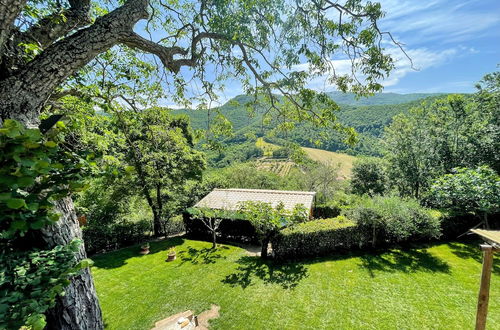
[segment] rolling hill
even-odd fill
[[[356,157],[344,153],[340,153],[314,148],[302,147],[302,149],[308,157],[314,161],[327,165],[339,165],[339,170],[338,174],[340,179],[346,179],[350,178],[353,165]],[[272,151],[278,149],[279,146],[265,141],[263,138],[258,138],[256,144],[257,147],[262,149],[264,153],[264,156],[256,161],[256,166],[260,169],[270,171],[282,176],[286,175],[295,166],[294,162],[288,159],[276,159],[272,158]]]

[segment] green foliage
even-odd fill
[[[217,181],[217,187],[222,188],[236,188],[259,189],[279,189],[283,184],[283,178],[274,173],[257,169],[252,163],[245,163],[233,165],[222,170],[213,171],[207,174],[207,180],[212,180]]]
[[[25,325],[35,329],[43,329],[45,322],[44,312],[54,304],[57,295],[63,294],[64,288],[69,282],[68,278],[75,275],[77,271],[90,265],[89,260],[83,260],[76,265],[75,254],[79,249],[82,242],[76,240],[64,246],[60,245],[50,250],[43,250],[35,247],[33,243],[27,243],[31,238],[32,233],[59,220],[59,215],[54,210],[54,202],[66,196],[73,191],[78,191],[83,188],[82,171],[88,163],[65,145],[61,133],[64,129],[64,125],[61,121],[45,136],[37,129],[27,129],[17,121],[5,120],[0,130],[0,214],[0,328],[18,328]]]
[[[375,158],[362,158],[355,161],[353,165],[350,185],[353,193],[361,195],[366,194],[370,196],[378,195],[382,195],[388,190],[388,178],[386,172],[386,164],[381,159]]]
[[[408,115],[399,115],[395,117],[393,122],[386,130],[384,139],[385,149],[385,157],[389,163],[389,173],[393,185],[397,186],[402,195],[421,198],[429,188],[434,179],[451,171],[454,167],[473,167],[483,164],[490,164],[493,168],[497,168],[499,163],[498,155],[500,146],[498,142],[500,135],[500,128],[498,120],[498,103],[491,101],[498,97],[498,90],[490,86],[468,98],[457,95],[451,95],[446,98],[437,100],[432,103],[424,103],[419,107],[413,108]]]
[[[383,244],[397,243],[415,240],[426,240],[440,237],[440,222],[441,214],[437,211],[424,208],[414,199],[404,199],[394,196],[377,196],[373,198],[364,198],[358,199],[356,203],[345,210],[344,213],[348,218],[356,222],[361,229],[371,232],[371,236],[372,246],[376,246],[379,241]]]
[[[24,325],[29,326],[33,329],[43,329],[45,325],[45,319],[44,314],[47,309],[54,306],[56,297],[64,293],[64,288],[70,283],[69,278],[76,275],[78,271],[91,265],[91,261],[87,259],[81,261],[76,266],[74,256],[80,248],[81,241],[75,240],[65,246],[57,246],[51,250],[44,250],[16,251],[12,249],[5,250],[0,253],[0,328],[11,329],[17,329]]]
[[[262,157],[264,155],[262,149],[258,148],[252,140],[248,141],[244,140],[244,142],[237,141],[231,141],[235,144],[226,145],[223,149],[215,151],[208,151],[207,154],[208,162],[209,166],[217,168],[221,168],[229,166],[233,164],[241,162],[245,162],[251,160]]]
[[[368,235],[352,221],[342,216],[337,217],[310,221],[299,224],[290,228],[286,228],[280,231],[272,240],[273,251],[277,259],[292,259],[308,257],[314,257],[329,254],[339,250],[345,250],[353,248],[359,248],[366,244]]]
[[[289,148],[285,147],[280,147],[272,152],[272,157],[275,158],[290,158],[291,155],[293,151]]]
[[[346,126],[354,128],[358,133],[358,141],[353,147],[344,143],[345,137],[343,133],[329,129],[319,128],[307,123],[295,124],[292,129],[285,132],[278,132],[274,129],[278,123],[263,124],[263,114],[266,108],[263,104],[253,105],[253,111],[250,115],[245,104],[251,101],[251,97],[247,95],[239,95],[218,108],[213,109],[181,110],[173,110],[174,113],[189,115],[194,129],[207,129],[210,118],[214,118],[214,113],[220,112],[233,124],[234,136],[225,139],[221,136],[223,149],[220,153],[221,156],[215,166],[219,167],[226,166],[229,162],[223,161],[224,158],[231,159],[233,153],[237,154],[237,159],[242,160],[237,146],[246,141],[253,144],[253,138],[247,137],[264,136],[268,140],[279,145],[284,145],[293,142],[302,146],[320,148],[331,151],[340,151],[355,155],[381,156],[382,152],[377,138],[383,133],[384,127],[390,124],[393,116],[402,113],[408,113],[409,109],[417,106],[422,102],[418,100],[429,96],[432,101],[439,96],[410,94],[406,95],[394,95],[390,94],[377,94],[373,97],[366,99],[365,103],[374,98],[376,99],[382,96],[386,99],[385,104],[365,106],[356,104],[354,100],[346,100],[335,93],[332,99],[340,104],[340,110],[337,114],[338,120]],[[352,94],[346,94],[349,99],[355,98]]]
[[[242,203],[239,210],[245,217],[249,221],[250,221],[260,235],[266,236],[282,228],[306,221],[308,217],[308,210],[301,204],[296,205],[293,210],[289,210],[285,209],[284,204],[279,202],[274,208],[271,203],[247,201]]]
[[[38,129],[26,129],[20,123],[13,120],[6,120],[0,131],[0,182],[0,217],[2,221],[0,225],[0,238],[10,239],[18,235],[22,236],[30,230],[37,230],[58,220],[58,215],[52,211],[54,201],[68,195],[70,191],[79,191],[83,186],[80,170],[84,165],[75,154],[65,149],[53,140],[56,136],[43,137]],[[58,127],[63,129],[63,123],[59,122]]]
[[[267,258],[267,250],[269,241],[277,234],[280,229],[294,225],[307,220],[309,215],[307,209],[301,204],[296,205],[293,210],[287,210],[282,202],[278,203],[275,207],[270,203],[247,201],[240,204],[240,211],[251,224],[252,224],[260,238],[262,245],[261,258]]]
[[[326,203],[334,197],[335,193],[341,190],[341,182],[339,179],[339,166],[335,164],[310,163],[300,167],[300,170],[294,171],[284,180],[287,185],[286,189],[293,190],[312,191],[317,193],[315,197],[317,203]]]
[[[428,199],[433,206],[441,208],[449,209],[458,214],[468,213],[476,215],[488,215],[500,211],[500,175],[485,165],[474,169],[464,168],[457,168],[451,173],[438,178],[432,185],[430,189]]]

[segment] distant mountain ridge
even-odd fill
[[[378,93],[368,97],[363,97],[359,98],[353,93],[345,93],[336,91],[327,93],[336,103],[341,104],[357,106],[366,105],[382,105],[399,104],[406,103],[430,97],[434,97],[441,96],[448,93],[411,93],[407,94],[391,93]]]

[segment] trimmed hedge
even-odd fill
[[[148,238],[151,230],[151,222],[149,221],[143,220],[138,222],[125,222],[108,225],[104,225],[98,224],[86,226],[82,230],[85,247],[86,250],[89,255],[116,249],[134,244],[142,241]]]
[[[324,219],[333,218],[339,216],[341,212],[341,208],[339,206],[335,205],[327,205],[321,204],[323,205],[316,205],[313,210],[313,214],[314,218],[319,219]]]
[[[326,255],[334,251],[355,248],[360,248],[367,243],[368,235],[352,221],[342,216],[339,216],[334,218],[315,220],[299,224],[295,226],[281,230],[271,241],[275,259],[293,259]]]
[[[225,241],[233,241],[245,243],[252,243],[256,244],[260,241],[253,225],[248,220],[228,219],[223,219],[217,232],[217,239]],[[203,224],[201,220],[193,217],[186,211],[183,215],[184,224],[186,232],[186,236],[193,239],[198,239],[212,241],[212,234],[207,227]]]

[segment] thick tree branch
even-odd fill
[[[89,0],[74,0],[69,2],[71,6],[69,10],[64,10],[60,12],[52,14],[42,19],[27,30],[19,35],[16,39],[15,45],[22,43],[36,43],[43,49],[51,45],[51,44],[75,29],[85,26],[91,22],[90,13],[91,4]]]
[[[14,21],[19,15],[26,4],[27,0],[0,0],[0,62],[4,51],[4,46],[11,34],[11,31],[14,25]]]
[[[158,56],[161,61],[166,68],[175,73],[179,71],[179,66],[175,64],[174,55],[187,55],[188,51],[180,47],[175,46],[169,47],[163,46],[159,44],[152,41],[148,40],[137,34],[132,32],[122,37],[120,41],[124,44],[132,48],[138,49],[151,54]]]

